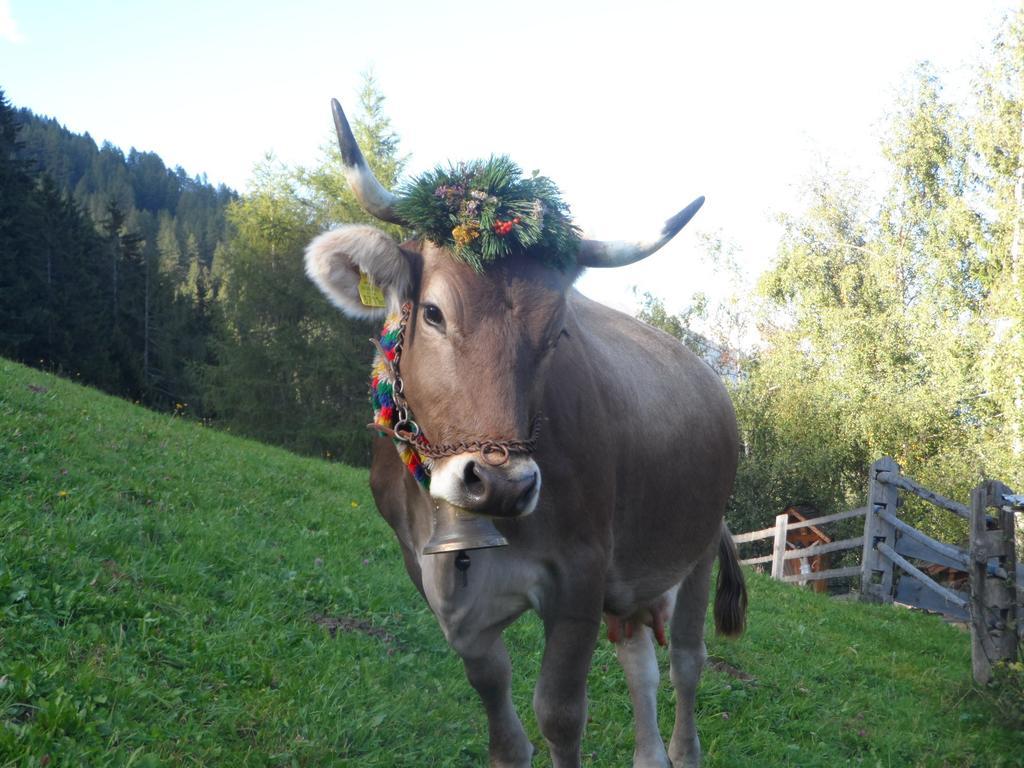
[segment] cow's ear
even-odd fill
[[[411,268],[406,257],[393,238],[377,228],[367,225],[347,225],[320,235],[306,248],[305,263],[307,274],[326,296],[348,316],[363,319],[374,319],[399,310],[402,302],[408,300],[411,284]],[[383,301],[373,298],[372,286],[379,288]]]

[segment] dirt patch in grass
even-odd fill
[[[381,641],[392,649],[397,648],[401,644],[396,637],[387,631],[375,626],[368,621],[346,616],[327,616],[319,614],[313,614],[310,620],[326,629],[331,637],[335,637],[338,631],[363,634]]]
[[[730,664],[720,657],[712,656],[707,659],[705,667],[730,676],[738,680],[745,682],[756,682],[756,678],[753,676]]]

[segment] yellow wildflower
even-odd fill
[[[480,229],[478,224],[474,222],[469,223],[456,226],[452,231],[453,238],[456,244],[461,247],[467,246],[480,236]]]

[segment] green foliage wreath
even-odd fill
[[[439,245],[448,247],[454,256],[481,271],[488,265],[516,253],[524,253],[560,269],[565,269],[574,263],[580,240],[579,230],[571,223],[568,206],[561,200],[557,187],[548,178],[534,174],[525,178],[519,167],[506,156],[493,156],[486,161],[480,160],[443,168],[439,167],[414,179],[401,190],[397,212],[422,235]]]

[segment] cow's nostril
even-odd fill
[[[485,480],[477,468],[476,462],[472,461],[468,461],[465,466],[463,472],[463,482],[468,493],[474,498],[479,499],[484,495],[486,488]]]
[[[473,512],[496,516],[518,516],[531,511],[540,482],[540,474],[537,469],[517,476],[509,472],[502,471],[503,467],[496,468],[477,460],[467,460],[460,471],[459,477],[461,489],[458,505]]]
[[[531,500],[538,481],[539,473],[534,471],[523,489],[520,493],[515,505],[516,512],[520,514],[525,511]]]

